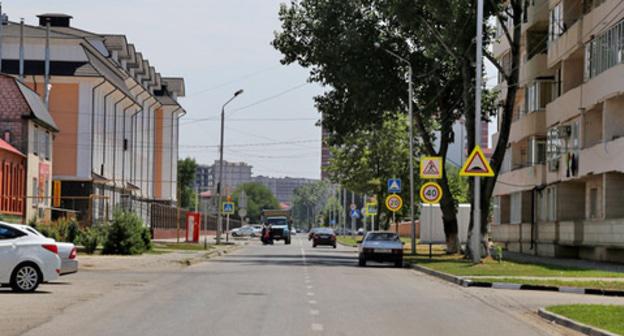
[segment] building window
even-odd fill
[[[591,188],[590,191],[590,211],[589,215],[590,219],[594,219],[598,218],[598,188]]]
[[[562,141],[559,135],[559,130],[556,126],[552,128],[548,129],[547,133],[546,152],[546,158],[548,165],[549,171],[554,172],[559,171],[559,163],[561,155]]]
[[[39,129],[36,125],[33,129],[33,153],[34,155],[38,155],[39,152],[40,154],[39,143],[40,145],[39,134]]]
[[[552,100],[553,95],[552,90],[555,83],[553,80],[535,80],[531,85],[526,88],[525,102],[526,112],[530,113],[538,111],[543,111],[548,103]]]
[[[558,3],[550,12],[549,29],[549,36],[548,40],[551,42],[557,40],[566,30],[563,14],[564,14],[563,9],[563,2]]]
[[[544,164],[546,159],[546,139],[542,138],[537,138],[533,137],[529,142],[528,151],[528,163],[532,166],[540,164]]]
[[[624,62],[624,21],[621,21],[608,30],[587,43],[585,51],[586,55],[585,60],[585,80],[591,79],[612,67],[616,65]]]
[[[522,221],[522,194],[521,192],[518,192],[510,194],[510,201],[511,205],[510,210],[510,223],[513,224],[520,224]]]
[[[44,135],[44,145],[43,143],[44,149],[44,156],[46,160],[50,160],[50,151],[51,153],[50,144],[50,132],[48,131],[46,131]]]
[[[3,140],[8,143],[12,142],[11,141],[11,132],[9,130],[5,130],[3,134]]]
[[[546,197],[547,221],[548,221],[552,222],[557,220],[556,212],[557,210],[557,200],[556,191],[555,187],[548,187],[546,190]]]
[[[37,178],[33,178],[32,187],[32,196],[31,201],[32,199],[32,208],[37,207],[38,199],[38,180]]]

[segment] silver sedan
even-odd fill
[[[367,261],[386,262],[392,262],[397,267],[402,267],[403,263],[403,243],[398,235],[398,234],[390,232],[368,232],[359,245],[359,266],[366,266]]]

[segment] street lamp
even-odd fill
[[[221,244],[222,222],[221,203],[222,197],[222,187],[223,165],[223,158],[224,136],[224,125],[225,107],[238,96],[244,92],[241,88],[240,90],[236,91],[232,97],[222,106],[221,115],[220,137],[219,156],[220,154],[219,165],[219,174],[217,188],[217,211],[218,215],[217,224],[217,235],[216,240],[217,244]],[[206,249],[207,246],[207,237],[205,236],[204,241],[204,245]]]
[[[410,195],[410,205],[411,227],[411,246],[412,254],[416,254],[416,230],[414,204],[414,179],[413,156],[414,139],[413,134],[413,69],[410,61],[387,49],[381,47],[380,43],[376,42],[374,44],[375,48],[381,49],[392,56],[404,63],[408,66],[408,117],[409,121],[408,125],[409,133],[409,173]]]

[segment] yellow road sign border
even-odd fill
[[[476,145],[471,153],[464,163],[459,173],[460,176],[471,177],[493,177],[495,174],[484,154],[480,146]],[[474,160],[476,156],[479,156],[486,168],[486,172],[481,173],[471,172],[467,172],[468,167],[470,163]]]
[[[395,194],[391,194],[386,197],[385,202],[386,207],[389,211],[396,212],[400,211],[403,206],[403,201],[401,197],[399,195]],[[392,198],[396,198],[399,200],[399,204],[398,208],[394,209],[392,209],[389,205],[389,203]]]
[[[443,192],[441,187],[438,183],[434,182],[428,182],[424,184],[423,184],[420,189],[419,194],[422,201],[427,204],[438,204],[441,199],[443,195]],[[437,188],[439,192],[438,197],[434,200],[429,200],[425,198],[424,194],[424,190],[429,186],[433,186]]]
[[[444,168],[442,165],[443,162],[442,157],[432,156],[425,156],[420,158],[420,164],[419,171],[421,180],[422,179],[441,179],[443,174],[443,170]],[[439,172],[438,175],[434,176],[430,175],[425,175],[423,169],[424,171],[425,166],[424,161],[438,161]]]

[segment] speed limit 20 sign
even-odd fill
[[[392,194],[386,197],[385,204],[388,210],[395,212],[399,211],[402,207],[403,206],[403,202],[402,198],[398,195],[394,194]]]
[[[420,196],[422,201],[427,204],[435,204],[439,203],[439,202],[442,197],[442,190],[439,184],[434,182],[429,182],[424,184],[423,184],[420,190]]]

